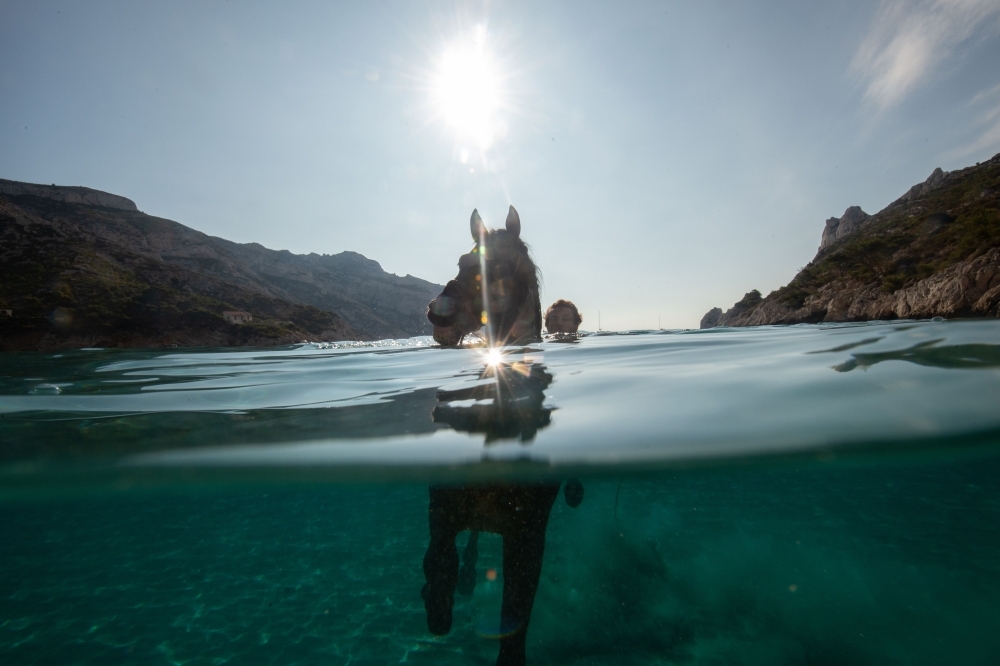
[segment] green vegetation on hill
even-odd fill
[[[702,319],[702,327],[733,326],[926,317],[1000,316],[1000,154],[986,162],[948,173],[937,171],[930,178],[878,213],[867,218],[847,234],[820,249],[816,257],[787,284],[763,298],[754,290],[727,312],[715,308]]]
[[[100,253],[119,255],[124,252],[193,273],[292,304],[307,305],[335,314],[353,331],[356,339],[396,338],[430,334],[431,328],[426,316],[426,306],[444,287],[409,275],[401,277],[384,271],[377,262],[349,250],[335,254],[294,254],[285,250],[275,251],[254,243],[237,243],[208,235],[179,223],[143,213],[129,199],[85,188],[30,184],[0,179],[0,199],[17,208],[16,216],[27,216],[46,222],[53,230],[68,233]],[[144,276],[147,268],[132,266]],[[159,287],[173,286],[154,282]],[[204,295],[217,295],[211,290]]]
[[[802,307],[807,297],[816,293],[819,287],[837,280],[869,283],[878,282],[883,293],[891,293],[914,284],[960,262],[975,258],[1000,245],[1000,160],[995,159],[979,167],[973,167],[952,182],[913,201],[890,206],[869,223],[824,250],[788,284],[767,296],[795,308]]]
[[[13,310],[13,317],[0,316],[0,350],[90,346],[121,346],[282,344],[307,339],[343,339],[356,337],[336,314],[306,305],[294,304],[133,252],[121,245],[87,235],[82,228],[65,220],[44,220],[7,201],[0,199],[0,306]],[[255,317],[251,323],[236,325],[227,323],[221,314],[226,310],[247,310]],[[74,207],[94,208],[80,204],[57,204]]]

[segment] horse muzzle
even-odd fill
[[[433,324],[435,328],[442,327],[441,328],[454,326],[458,309],[456,300],[452,297],[442,294],[428,304],[427,319]]]
[[[481,328],[480,318],[463,307],[457,298],[444,294],[440,295],[428,305],[427,318],[434,326],[433,335],[435,341],[444,346],[454,346],[459,344],[464,336]]]
[[[465,335],[458,328],[453,326],[449,327],[442,327],[434,326],[433,333],[433,337],[436,342],[443,346],[458,346]]]

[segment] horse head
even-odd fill
[[[541,316],[537,269],[530,256],[527,245],[520,238],[521,223],[517,211],[510,206],[504,229],[489,230],[475,209],[471,215],[470,230],[476,247],[459,259],[459,273],[428,306],[428,318],[434,327],[433,338],[442,345],[451,346],[459,344],[464,336],[486,327],[488,339],[492,345],[519,344],[541,340]]]

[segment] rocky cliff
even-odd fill
[[[124,197],[99,191],[84,187],[45,185],[26,183],[0,179],[0,196],[7,197],[32,196],[65,203],[75,203],[129,211],[138,211],[135,203]]]
[[[1000,316],[1000,153],[987,162],[949,173],[939,169],[877,214],[868,216],[858,207],[850,207],[843,217],[828,219],[818,254],[789,284],[764,297],[755,289],[726,312],[714,307],[702,318],[701,327],[880,320],[904,318]]]
[[[858,206],[850,206],[840,218],[831,217],[826,222],[821,239],[821,244],[819,249],[821,250],[831,245],[836,241],[846,236],[871,217]]]
[[[0,317],[0,350],[84,346],[110,346],[280,344],[307,339],[372,339],[427,334],[426,305],[442,287],[410,276],[400,277],[384,272],[377,263],[351,251],[335,255],[297,255],[252,244],[238,244],[198,232],[176,222],[140,213],[129,199],[84,188],[66,188],[0,180],[0,310],[13,309],[13,315]],[[252,325],[226,325],[223,310],[248,310],[255,316]]]

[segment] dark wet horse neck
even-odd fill
[[[541,332],[542,322],[537,275],[533,274],[529,284],[524,289],[523,297],[500,312],[494,311],[490,314],[487,335],[493,345],[518,345],[541,341]],[[515,292],[520,292],[522,288],[517,288]]]
[[[465,335],[484,329],[492,345],[524,344],[541,340],[541,315],[538,273],[527,246],[520,238],[520,221],[516,211],[511,206],[505,229],[487,230],[477,212],[473,211],[470,230],[477,246],[459,259],[459,273],[428,306],[428,318],[434,326],[434,338],[443,345],[458,345]]]

